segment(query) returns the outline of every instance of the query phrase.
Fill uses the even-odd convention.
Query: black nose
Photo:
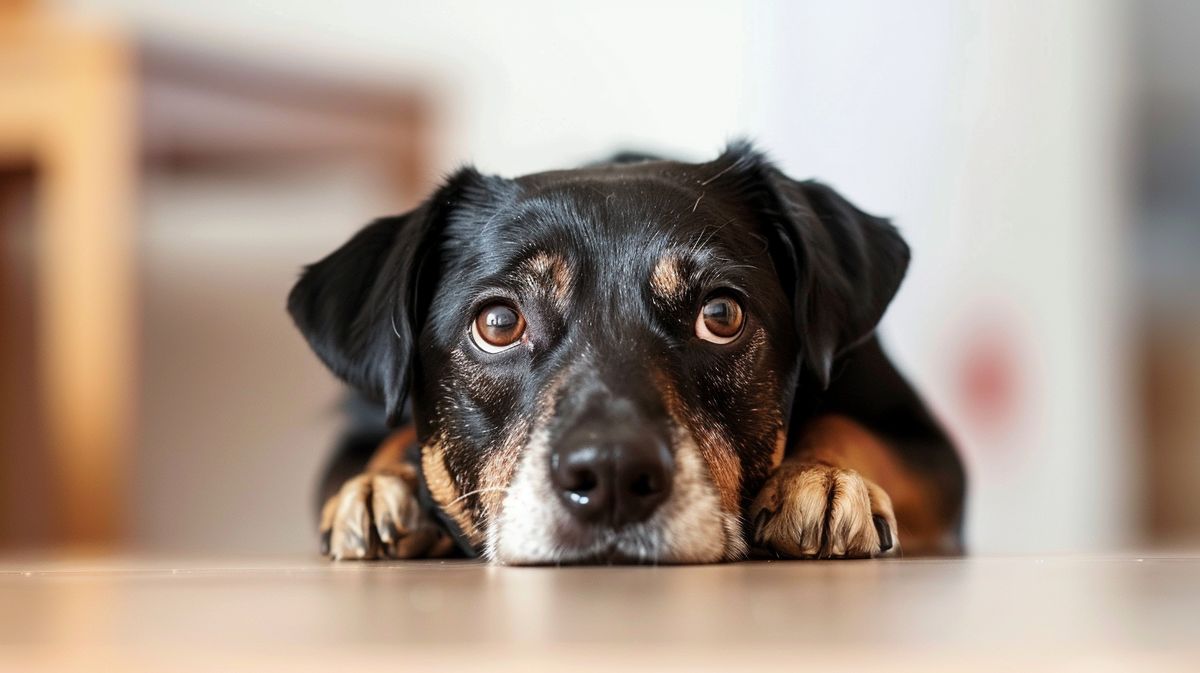
[[[666,443],[651,433],[639,434],[616,432],[610,428],[603,429],[589,426],[576,429],[556,445],[551,455],[551,480],[565,506],[577,519],[590,523],[605,523],[617,527],[645,520],[668,496],[672,487],[673,461]]]

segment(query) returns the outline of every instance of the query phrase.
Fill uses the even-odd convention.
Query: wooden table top
[[[970,670],[1027,667],[1195,669],[1200,650],[1200,554],[1161,554],[823,562],[766,561],[713,566],[549,568],[496,567],[468,561],[331,564],[316,558],[198,560],[158,558],[0,560],[0,670],[348,670],[352,666],[415,670],[706,670],[850,665],[905,670]]]

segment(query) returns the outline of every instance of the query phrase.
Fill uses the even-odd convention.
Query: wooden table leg
[[[38,225],[39,356],[47,443],[51,449],[58,492],[54,494],[63,526],[60,537],[75,543],[106,545],[121,538],[126,504],[136,396],[135,249],[135,211],[137,158],[135,134],[135,93],[133,56],[120,40],[96,36],[65,41],[53,52],[55,81],[37,162],[39,172]]]

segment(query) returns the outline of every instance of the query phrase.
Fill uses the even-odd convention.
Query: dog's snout
[[[574,517],[588,523],[605,523],[617,527],[647,519],[668,496],[671,489],[674,469],[672,457],[666,442],[652,434],[614,434],[611,429],[602,431],[597,428],[587,427],[577,429],[558,443],[551,455],[551,480],[561,500]]]

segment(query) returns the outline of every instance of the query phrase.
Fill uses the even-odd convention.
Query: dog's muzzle
[[[581,524],[604,526],[616,529],[648,519],[669,496],[672,488],[674,465],[668,441],[654,432],[631,426],[614,428],[610,423],[588,422],[574,428],[552,447],[550,458],[550,482],[567,511]]]

